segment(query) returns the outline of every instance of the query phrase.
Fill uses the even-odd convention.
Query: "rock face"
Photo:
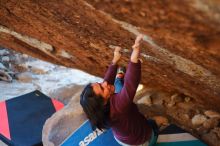
[[[200,125],[204,123],[207,119],[204,115],[202,115],[198,114],[200,115],[195,115],[192,119],[192,124],[196,126],[196,125]]]
[[[65,139],[83,123],[86,119],[86,117],[84,113],[83,112],[82,108],[79,103],[79,96],[81,92],[78,91],[71,99],[67,105],[61,110],[56,113],[45,122],[45,124],[43,128],[42,137],[43,145],[48,146],[60,145],[63,141]]]
[[[129,58],[129,52],[125,49],[130,49],[135,37],[139,33],[143,33],[145,36],[142,54],[144,62],[142,65],[142,83],[150,87],[166,90],[171,93],[174,92],[179,92],[194,98],[196,102],[216,111],[220,111],[220,71],[220,53],[219,49],[220,45],[220,2],[216,0],[204,1],[206,0],[184,1],[163,1],[121,0],[117,1],[109,0],[102,1],[82,0],[73,1],[69,0],[61,1],[35,1],[31,0],[22,2],[2,0],[0,2],[0,45],[9,48],[19,51],[50,62],[80,69],[95,75],[102,77],[112,58],[112,46],[118,45],[123,47],[125,52],[124,57],[120,64],[125,65]]]

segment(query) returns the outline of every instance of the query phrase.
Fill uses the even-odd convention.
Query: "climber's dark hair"
[[[109,101],[105,106],[104,103],[104,99],[100,96],[95,94],[91,85],[91,83],[89,83],[84,89],[81,94],[80,97],[80,103],[83,109],[87,116],[90,121],[93,130],[95,130],[97,128],[101,130],[108,129],[109,127],[109,118],[110,110]]]

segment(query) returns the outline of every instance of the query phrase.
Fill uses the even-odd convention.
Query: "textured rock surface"
[[[200,115],[195,115],[192,119],[192,124],[196,126],[199,125],[203,124],[207,119],[204,115],[198,114]]]
[[[58,100],[65,104],[66,106],[70,101],[71,99],[75,97],[76,98],[79,98],[79,96],[77,97],[76,96],[72,97],[74,95],[79,95],[80,91],[81,92],[83,87],[81,85],[71,84],[66,86],[65,86],[57,89],[53,91],[50,91],[48,94],[49,97],[53,97]],[[73,102],[75,101],[76,103],[77,101],[78,100],[74,100],[74,101],[71,101]]]
[[[220,120],[220,114],[217,112],[209,110],[208,110],[204,112],[205,115],[210,118],[219,118]]]
[[[181,125],[185,125],[187,130],[194,129],[193,125],[190,125],[192,117],[203,112],[201,108],[220,112],[220,53],[219,49],[220,45],[220,2],[217,0],[172,1],[130,0],[107,0],[103,1],[99,0],[82,0],[72,1],[68,0],[60,1],[36,1],[32,0],[26,1],[16,1],[0,0],[0,45],[9,48],[31,55],[50,62],[80,69],[95,75],[103,76],[105,70],[109,64],[113,53],[111,47],[115,45],[120,45],[125,49],[130,49],[136,35],[140,32],[145,34],[145,42],[143,48],[142,56],[144,61],[142,72],[142,83],[148,87],[169,92],[171,96],[165,96],[162,100],[156,97],[152,99],[152,107],[140,106],[141,110],[145,115],[152,116],[151,110],[156,106],[158,111],[158,115],[168,115]],[[219,127],[212,129],[210,133],[196,131],[194,134],[201,136],[209,145],[219,145]],[[169,101],[174,93],[180,93],[185,95],[185,102],[178,103]],[[125,65],[129,58],[129,52],[125,50],[123,59],[121,63]],[[208,139],[215,134],[212,141]]]
[[[79,96],[81,92],[77,91],[75,94],[71,99],[67,105],[61,110],[56,113],[50,118],[47,120],[43,128],[42,137],[43,144],[46,146],[54,146],[61,144],[64,139],[66,138],[82,124],[86,119],[86,117],[79,103]],[[76,87],[76,91],[78,88],[80,87]]]
[[[150,87],[164,89],[171,92],[178,91],[196,98],[199,103],[206,104],[206,106],[220,111],[220,106],[213,106],[220,101],[220,81],[219,77],[220,71],[219,65],[220,61],[220,53],[218,50],[220,45],[219,2],[214,0],[208,2],[204,1],[135,1],[119,0],[121,1],[81,1],[83,0],[73,1],[68,0],[62,1],[27,1],[17,2],[2,0],[0,8],[0,45],[20,51],[51,62],[67,66],[81,69],[95,75],[101,76],[111,60],[112,50],[108,48],[111,45],[119,45],[126,49],[130,49],[136,34],[139,32],[146,34],[142,57],[146,60],[143,64],[142,84],[146,84]],[[123,65],[128,59],[129,53],[125,53],[122,63]],[[42,41],[46,43],[38,42],[38,40]]]

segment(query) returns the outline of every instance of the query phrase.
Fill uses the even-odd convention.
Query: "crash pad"
[[[88,120],[87,120],[76,130],[68,137],[64,140],[61,146],[120,146],[115,140],[111,129],[105,131],[101,131],[97,129],[93,131],[90,124]],[[200,140],[193,136],[188,132],[173,124],[171,124],[161,131],[159,134],[156,146],[208,146]]]
[[[50,98],[39,91],[37,89],[36,91],[20,96],[4,101],[0,101],[0,139],[4,142],[9,145],[23,146],[42,145],[42,129],[45,122],[52,114],[61,109],[64,105],[60,102],[54,99]]]

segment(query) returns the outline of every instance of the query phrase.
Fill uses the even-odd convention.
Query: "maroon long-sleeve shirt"
[[[137,145],[142,144],[148,140],[149,140],[152,132],[152,128],[147,124],[147,120],[146,119],[138,110],[137,106],[133,101],[139,82],[140,84],[141,72],[141,65],[140,60],[138,63],[134,63],[130,62],[129,63],[125,76],[124,81],[124,85],[120,93],[115,94],[110,97],[110,108],[111,122],[110,120],[112,130],[115,137],[122,142],[128,144],[133,145]],[[105,75],[105,76],[104,80],[113,85],[114,83],[115,78],[117,70],[117,65],[110,65]]]

